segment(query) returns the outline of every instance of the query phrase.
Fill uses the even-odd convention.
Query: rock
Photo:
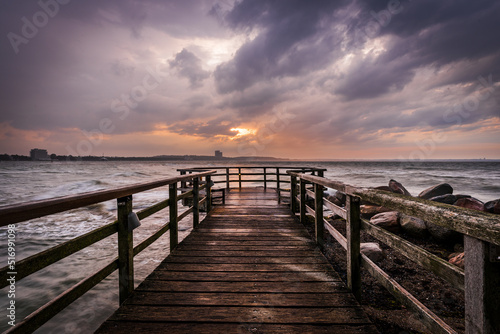
[[[375,262],[377,262],[382,261],[385,257],[385,255],[383,251],[380,247],[378,243],[361,243],[360,246],[360,252],[366,256],[371,260]]]
[[[485,210],[486,212],[499,214],[500,212],[500,199],[495,199],[497,200],[490,201],[484,204]],[[496,209],[496,213],[495,211]]]
[[[428,233],[427,228],[425,223],[422,219],[415,217],[410,216],[403,214],[401,214],[400,219],[400,225],[403,231],[415,237],[419,237],[422,238],[426,237]]]
[[[430,235],[437,241],[443,243],[455,243],[455,242],[460,240],[461,234],[453,230],[425,221],[425,224]]]
[[[453,205],[458,206],[474,210],[483,211],[485,211],[485,206],[483,202],[475,198],[471,197],[467,198],[461,198],[457,200]]]
[[[343,205],[339,200],[337,197],[329,195],[326,199],[333,203],[334,204],[340,207],[344,206]]]
[[[462,198],[471,198],[471,196],[469,195],[459,194],[454,195],[457,197],[457,201],[458,200]]]
[[[429,199],[435,197],[453,193],[453,189],[450,185],[446,183],[442,183],[431,187],[424,190],[417,196],[424,199]]]
[[[445,194],[447,195],[442,195],[430,198],[429,200],[432,201],[453,205],[457,200],[457,196],[450,194]]]
[[[343,204],[341,205],[345,205],[346,201],[346,195],[343,193],[339,191],[338,190],[335,194],[335,197]]]
[[[392,211],[391,210],[381,206],[373,205],[361,205],[360,208],[360,213],[363,218],[368,219],[372,218],[375,215],[384,212]]]
[[[450,258],[448,262],[454,265],[463,269],[464,269],[464,252],[457,254],[455,253],[451,255],[455,255],[454,256]]]
[[[400,216],[399,212],[395,211],[388,211],[390,212],[385,212],[377,214],[370,219],[370,223],[371,223],[380,227],[388,231],[393,233],[397,233],[400,232],[399,216]]]
[[[454,252],[459,253],[465,252],[464,251],[464,245],[459,243],[457,243],[456,245],[455,243],[453,250],[454,248]]]
[[[411,196],[411,195],[402,184],[392,179],[389,182],[389,188],[390,188],[392,192],[401,194],[409,196]]]
[[[392,192],[391,188],[387,186],[377,186],[379,187],[375,187],[374,189],[383,191]]]

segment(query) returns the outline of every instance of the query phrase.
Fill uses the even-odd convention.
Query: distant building
[[[50,160],[50,158],[48,155],[48,154],[47,150],[43,149],[39,149],[35,148],[30,151],[30,156],[33,161],[48,160]]]
[[[223,154],[222,151],[216,150],[215,153],[215,158],[219,159],[223,158]]]

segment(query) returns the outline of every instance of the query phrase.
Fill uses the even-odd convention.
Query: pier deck
[[[226,194],[226,202],[212,210],[206,218],[149,276],[111,317],[98,329],[96,333],[153,333],[158,332],[183,333],[377,333],[376,329],[370,322],[355,299],[318,249],[303,226],[294,219],[287,205],[279,204],[277,194],[274,190],[259,188],[235,189]]]

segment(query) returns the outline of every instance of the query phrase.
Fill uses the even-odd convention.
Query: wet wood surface
[[[126,332],[157,333],[163,332],[174,333],[377,333],[376,328],[370,322],[355,299],[312,241],[306,230],[295,220],[287,206],[278,204],[277,192],[269,189],[255,188],[244,188],[226,193],[226,204],[215,207],[193,232],[160,264],[113,315],[98,329],[96,333],[122,333]]]

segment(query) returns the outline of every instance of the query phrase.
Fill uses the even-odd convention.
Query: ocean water
[[[356,186],[365,187],[387,185],[390,179],[400,181],[413,196],[431,186],[445,182],[451,184],[456,194],[467,194],[486,202],[500,197],[500,161],[432,161],[426,162],[360,161],[300,162],[283,161],[266,163],[181,161],[169,162],[0,162],[0,206],[98,190],[178,176],[177,168],[227,166],[279,166],[283,171],[290,167],[300,166],[326,168],[325,177]],[[88,275],[110,262],[117,254],[116,236],[112,236],[16,283],[16,322],[20,320]],[[17,224],[16,245],[16,261],[20,260],[109,223],[116,218],[116,200],[90,206]],[[117,274],[114,273],[38,330],[37,333],[92,333],[118,306],[118,289]],[[162,237],[134,259],[137,286],[169,253],[168,232]],[[141,227],[134,231],[134,245],[146,238],[168,221],[168,211],[164,210],[143,221]],[[168,197],[168,186],[133,196],[134,212]],[[7,296],[8,288],[0,290],[0,305],[1,311],[0,332],[8,329],[6,310],[9,300]],[[0,267],[7,265],[7,253],[6,248],[7,232],[5,227],[0,229]],[[191,215],[179,223],[181,239],[190,233]],[[244,186],[260,185],[245,182]],[[180,213],[187,208],[180,207]]]

